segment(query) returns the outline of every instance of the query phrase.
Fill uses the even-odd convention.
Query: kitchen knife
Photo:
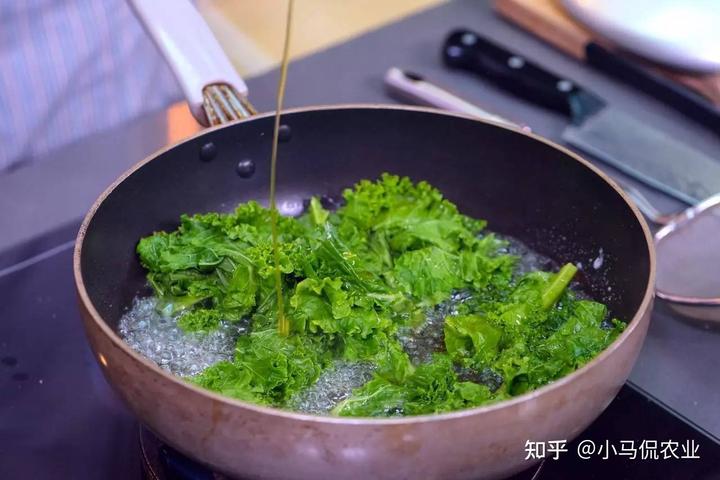
[[[569,116],[572,123],[562,132],[562,139],[569,144],[615,167],[640,181],[691,205],[720,191],[720,159],[716,161],[691,147],[668,137],[665,133],[657,130],[617,108],[608,104],[598,96],[566,79],[549,72],[517,55],[469,30],[458,30],[451,33],[446,40],[442,52],[445,63],[449,66],[474,72],[492,81],[502,88],[533,102]]]
[[[610,45],[604,39],[598,38],[571,17],[562,6],[560,1],[550,0],[494,0],[493,7],[503,17],[546,42],[550,45],[608,75],[613,79],[627,84],[677,110],[720,136],[720,74],[710,74],[700,75],[661,67]],[[585,2],[597,6],[607,2]]]

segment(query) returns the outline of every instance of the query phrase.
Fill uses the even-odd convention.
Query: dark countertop
[[[4,453],[16,454],[38,434],[33,428],[42,428],[44,444],[35,446],[34,453],[54,452],[59,461],[81,461],[83,445],[66,445],[60,432],[69,424],[101,434],[127,435],[128,417],[110,393],[85,344],[73,293],[69,253],[78,223],[98,194],[125,169],[161,146],[167,134],[162,111],[119,128],[82,140],[32,164],[0,177],[0,281],[4,298],[27,302],[29,313],[22,323],[0,304],[0,359],[17,358],[17,365],[0,364],[0,391],[13,391],[13,395],[0,394],[0,472]],[[720,158],[720,139],[645,95],[604,77],[543,44],[495,16],[486,2],[463,0],[445,4],[292,63],[286,98],[286,106],[358,102],[392,103],[383,90],[382,77],[388,67],[397,66],[416,71],[499,114],[529,124],[537,133],[557,140],[566,121],[559,116],[524,103],[464,73],[448,71],[439,62],[439,48],[447,31],[461,25],[484,33],[541,64],[584,85],[671,135],[679,137],[712,155]],[[661,304],[656,307],[645,346],[630,380],[715,436],[720,436],[720,376],[712,367],[720,349],[719,332],[678,319]],[[277,71],[248,80],[253,103],[262,111],[272,108]],[[63,286],[55,289],[50,281],[35,294],[21,300],[23,282],[32,281],[25,273],[40,262]],[[29,418],[26,432],[5,428],[4,416],[24,415]],[[644,190],[661,209],[676,210],[683,206],[663,195]],[[99,397],[91,410],[76,415],[64,413],[75,401],[90,402]],[[41,395],[47,402],[47,409],[29,408],[22,403],[31,395]],[[17,449],[7,445],[11,438],[18,442]],[[618,173],[602,166],[607,171],[622,178]],[[114,464],[123,471],[118,457]]]

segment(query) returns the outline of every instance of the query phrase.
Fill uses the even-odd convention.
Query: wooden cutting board
[[[507,19],[566,53],[580,60],[585,60],[585,46],[592,41],[614,51],[619,49],[603,39],[597,38],[595,34],[569,16],[557,0],[495,0],[494,6],[497,12]],[[714,104],[720,106],[720,73],[706,74],[696,74],[676,71],[664,68],[650,62],[627,53],[622,54],[642,64],[647,68],[690,88],[706,97]]]

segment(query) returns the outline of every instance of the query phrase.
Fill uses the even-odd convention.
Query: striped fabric
[[[169,69],[124,0],[0,0],[0,171],[18,165],[71,141],[118,124],[142,114],[165,107],[180,97],[180,91]]]

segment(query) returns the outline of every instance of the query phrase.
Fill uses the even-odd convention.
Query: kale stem
[[[572,280],[577,271],[577,267],[570,263],[566,263],[552,278],[548,285],[543,292],[542,297],[542,307],[546,310],[550,309],[557,301]]]

